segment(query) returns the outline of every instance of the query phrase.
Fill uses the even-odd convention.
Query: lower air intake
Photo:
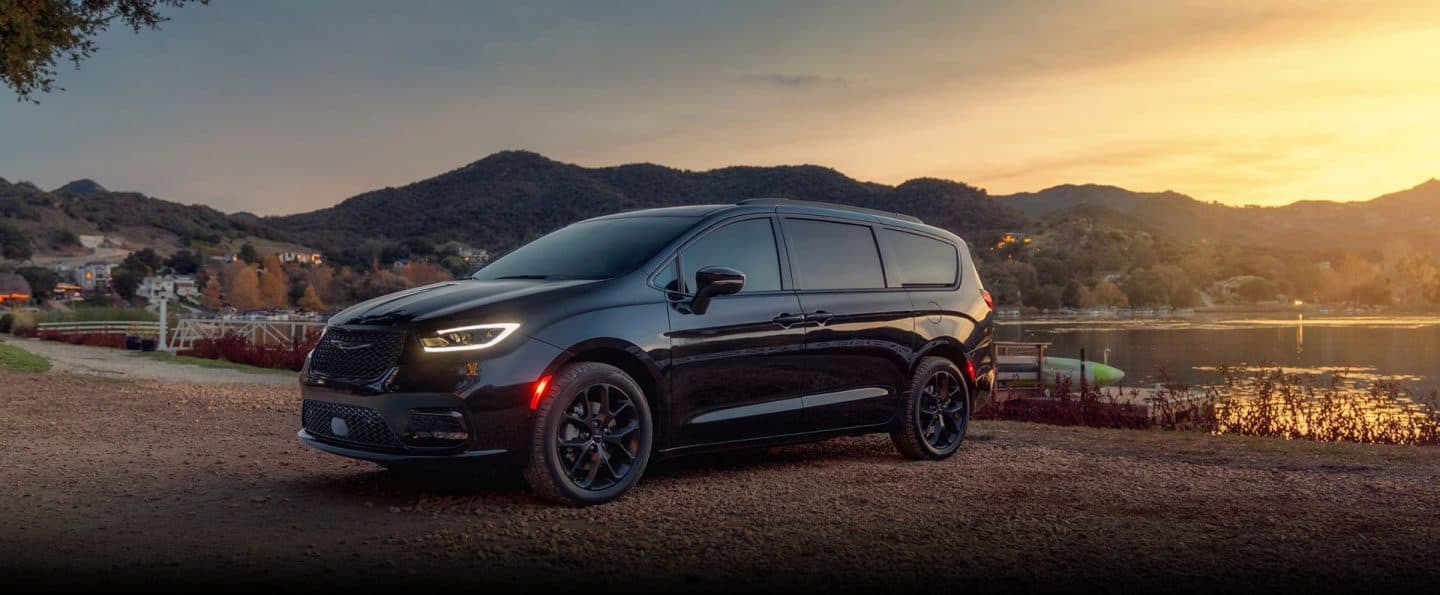
[[[393,449],[401,447],[398,440],[378,411],[368,408],[321,401],[305,400],[302,406],[302,423],[307,432],[320,438],[363,446]]]

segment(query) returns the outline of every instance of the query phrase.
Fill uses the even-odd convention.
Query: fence
[[[206,339],[220,339],[227,336],[243,336],[253,345],[287,345],[302,342],[310,335],[319,333],[325,326],[325,322],[309,321],[240,320],[213,319],[180,319],[173,333],[171,341],[167,343],[168,349],[177,351],[192,349],[196,341]]]
[[[160,329],[158,321],[87,321],[85,322],[60,322],[40,323],[36,325],[37,332],[43,334],[61,335],[78,334],[111,334],[157,337]]]

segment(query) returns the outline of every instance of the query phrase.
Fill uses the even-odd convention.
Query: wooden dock
[[[1181,427],[1189,426],[1200,416],[1210,414],[1210,404],[1203,390],[1186,389],[1165,386],[1133,387],[1118,386],[1098,387],[1048,381],[1044,363],[1050,344],[1034,342],[994,342],[992,348],[995,362],[1001,356],[1033,358],[1035,363],[1023,372],[1006,374],[1005,380],[997,380],[993,393],[993,403],[1005,412],[1004,417],[1041,418],[1078,415],[1082,417],[1113,420],[1119,425]]]
[[[1171,425],[1186,426],[1205,413],[1210,404],[1203,391],[1189,390],[1177,394],[1174,390],[1158,388],[1116,387],[1098,389],[1099,395],[1083,404],[1101,414],[1119,418],[1127,418],[1145,425]],[[1066,405],[1067,401],[1046,391],[1011,391],[1001,388],[996,391],[996,403],[1010,409]],[[1079,406],[1083,400],[1072,396],[1068,402]]]

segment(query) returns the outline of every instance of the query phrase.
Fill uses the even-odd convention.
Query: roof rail
[[[740,201],[736,205],[784,205],[823,208],[882,216],[924,225],[922,220],[916,217],[899,213],[881,210],[817,201],[811,201],[780,198],[753,198]]]

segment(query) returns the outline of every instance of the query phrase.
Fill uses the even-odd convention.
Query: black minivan
[[[965,436],[971,408],[992,382],[992,304],[961,238],[904,215],[812,202],[757,198],[732,205],[700,205],[625,212],[581,221],[532,241],[467,278],[406,290],[361,303],[334,315],[302,371],[302,443],[327,452],[401,468],[452,468],[467,462],[519,466],[535,493],[560,502],[581,505],[611,501],[635,484],[652,458],[887,431],[904,457],[937,460],[953,454]]]

